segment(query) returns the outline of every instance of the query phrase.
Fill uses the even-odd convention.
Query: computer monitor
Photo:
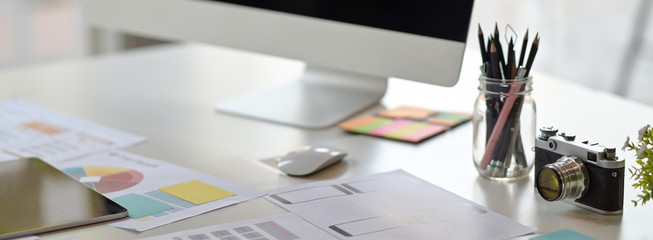
[[[216,107],[219,111],[306,128],[322,128],[331,126],[377,103],[385,93],[388,78],[399,78],[452,87],[458,80],[474,0],[447,1],[443,0],[405,0],[399,1],[377,0],[225,0],[84,0],[85,18],[92,24],[102,27],[169,39],[194,41],[300,60],[306,63],[305,73],[298,80],[277,88],[252,93],[218,103]]]

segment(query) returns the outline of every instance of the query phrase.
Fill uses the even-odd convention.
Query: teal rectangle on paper
[[[129,217],[136,219],[151,215],[157,214],[165,211],[173,209],[173,207],[160,202],[149,198],[144,196],[132,193],[111,199],[127,209]]]
[[[596,240],[596,239],[580,233],[568,229],[564,229],[562,230],[542,235],[537,237],[531,238],[529,239],[534,240]]]
[[[83,167],[71,167],[73,168],[68,168],[61,170],[65,173],[74,178],[78,180],[82,177],[88,176],[87,175]]]
[[[197,206],[197,205],[167,193],[163,192],[164,191],[154,190],[156,191],[152,191],[145,193],[145,194],[158,199],[184,208],[188,208],[192,207]]]

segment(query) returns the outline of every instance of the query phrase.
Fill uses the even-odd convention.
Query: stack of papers
[[[288,210],[290,214],[219,225],[169,234],[147,239],[276,239],[280,240],[345,238],[350,239],[502,239],[515,237],[534,232],[535,228],[525,226],[447,191],[404,172],[398,171],[346,179],[315,182],[271,191],[266,199]],[[91,188],[129,209],[130,219],[110,224],[121,228],[143,231],[206,212],[262,196],[261,192],[206,174],[172,164],[121,151],[117,149],[141,142],[146,138],[116,130],[69,116],[15,99],[0,104],[0,162],[23,157],[39,157]]]
[[[17,99],[0,103],[0,161],[3,161],[26,157],[37,157],[47,162],[56,162],[102,151],[130,146],[144,141],[145,137],[134,135],[76,118]]]
[[[150,240],[227,239],[249,239],[248,236],[264,239],[282,240],[297,239],[471,239],[503,239],[516,237],[534,232],[535,228],[525,226],[447,191],[404,172],[398,169],[397,171],[347,179],[316,182],[271,191],[266,198],[292,212],[282,215],[178,232],[145,239]],[[286,234],[272,234],[259,225],[265,222],[275,222],[276,229]],[[315,231],[315,226],[324,231],[320,233]],[[238,232],[247,227],[247,232]],[[254,235],[241,235],[250,232]],[[237,238],[226,238],[232,236]]]
[[[130,219],[110,224],[117,227],[140,231],[147,230],[206,212],[262,196],[262,192],[253,190],[232,182],[227,181],[214,176],[172,164],[121,151],[111,151],[53,164],[59,169],[128,209]]]
[[[535,228],[525,226],[434,185],[413,176],[401,170],[391,172],[341,180],[323,181],[295,186],[272,191],[266,198],[303,218],[338,238],[357,239],[506,239],[534,232]]]
[[[213,176],[175,165],[118,150],[118,149],[142,142],[145,138],[113,129],[34,105],[19,99],[14,99],[0,104],[0,161],[4,161],[28,157],[37,157],[51,164],[84,184],[128,209],[130,219],[111,224],[118,227],[140,231],[147,230],[216,209],[259,197],[262,193]]]

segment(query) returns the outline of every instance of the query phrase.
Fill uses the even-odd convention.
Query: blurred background
[[[477,25],[480,24],[487,37],[497,23],[502,34],[508,23],[515,31],[517,40],[521,38],[528,27],[531,40],[539,32],[541,38],[539,51],[533,68],[591,88],[613,93],[653,106],[653,82],[647,72],[653,68],[653,25],[651,0],[579,0],[575,1],[561,0],[538,1],[534,0],[476,0],[468,39],[467,52],[478,52]],[[57,61],[71,60],[118,52],[140,47],[167,43],[159,40],[124,34],[106,29],[97,29],[84,23],[82,10],[83,0],[0,0],[0,69],[17,68]]]

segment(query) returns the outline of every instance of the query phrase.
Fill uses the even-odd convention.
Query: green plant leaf
[[[627,136],[624,149],[634,150],[635,152],[634,156],[637,156],[635,162],[636,165],[632,166],[628,169],[631,175],[630,178],[636,181],[632,185],[633,188],[641,191],[641,194],[637,194],[637,198],[631,201],[635,206],[644,205],[649,201],[650,201],[653,195],[653,150],[653,132],[650,123],[642,128],[639,128],[637,142],[634,142]]]

